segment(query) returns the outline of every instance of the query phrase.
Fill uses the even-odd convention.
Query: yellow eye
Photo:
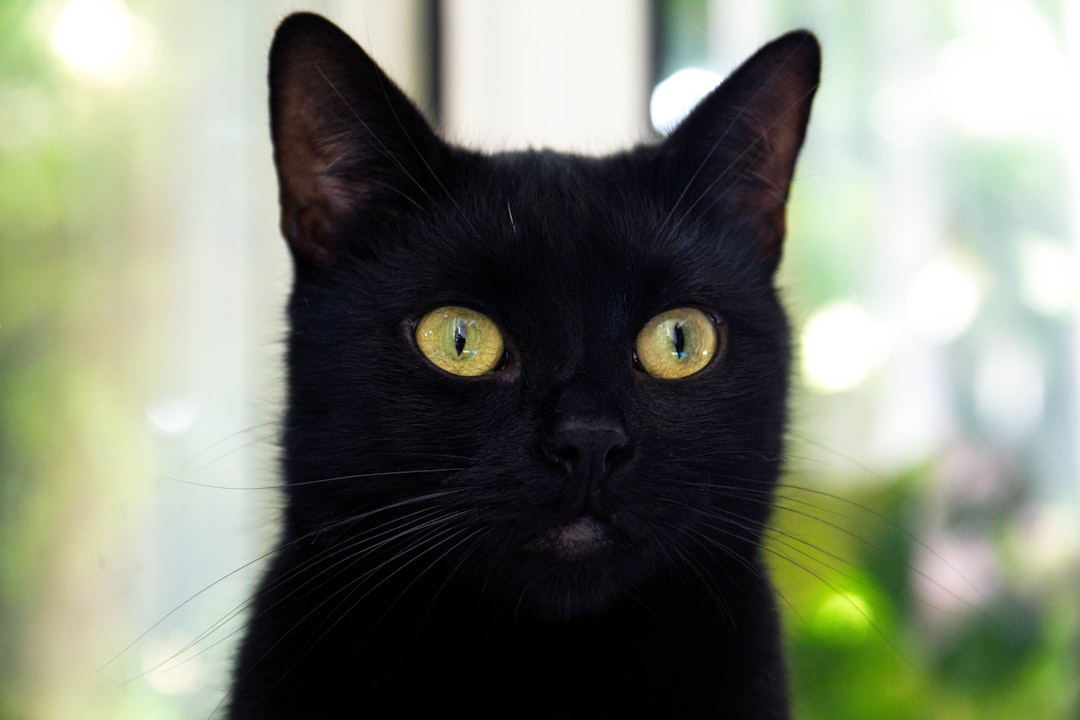
[[[654,377],[664,379],[675,379],[689,376],[702,370],[718,351],[718,334],[716,326],[706,314],[696,308],[685,307],[673,309],[659,314],[647,322],[636,338],[637,357],[644,370]]]
[[[416,325],[415,338],[418,347],[433,364],[449,373],[462,376],[478,376],[490,372],[498,365],[503,356],[504,350],[502,335],[493,321],[483,314],[463,307],[449,306],[435,309],[422,317]]]

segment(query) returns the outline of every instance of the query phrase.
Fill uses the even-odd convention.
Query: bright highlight
[[[132,77],[138,57],[136,24],[127,7],[119,0],[70,0],[62,9],[52,28],[51,41],[52,48],[67,65],[79,73],[107,84],[121,84]]]
[[[853,388],[862,382],[882,361],[887,351],[887,345],[883,332],[863,308],[851,302],[837,302],[825,306],[813,314],[806,323],[801,339],[801,358],[804,377],[811,387],[826,392],[839,392]]]
[[[873,626],[872,609],[865,598],[852,592],[836,592],[828,597],[819,607],[813,621],[813,626],[818,634],[844,643],[857,643],[863,641]]]
[[[976,275],[970,268],[954,260],[943,257],[930,262],[916,274],[907,296],[907,309],[908,317],[916,332],[935,342],[946,343],[956,339],[969,329],[976,317],[981,303],[981,293]]]
[[[662,134],[669,135],[704,97],[720,84],[722,76],[706,70],[694,68],[685,68],[674,73],[659,83],[652,92],[650,103],[650,117],[653,127]]]

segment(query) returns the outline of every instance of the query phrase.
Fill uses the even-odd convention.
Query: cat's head
[[[297,14],[281,25],[271,53],[271,111],[283,227],[297,270],[290,306],[289,403],[284,436],[290,532],[348,546],[355,557],[372,556],[477,580],[487,594],[540,612],[571,616],[592,612],[640,586],[699,571],[699,565],[755,557],[781,457],[789,363],[789,332],[773,283],[784,236],[785,202],[819,74],[819,48],[811,34],[794,32],[764,47],[715,89],[664,142],[597,159],[543,151],[482,155],[445,144],[397,87],[353,41],[321,17]]]

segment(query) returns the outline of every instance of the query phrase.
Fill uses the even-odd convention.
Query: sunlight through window
[[[981,293],[975,273],[967,266],[951,258],[943,257],[932,261],[916,274],[907,294],[907,313],[914,330],[932,341],[944,343],[957,339],[971,326],[978,312],[981,300]]]
[[[862,307],[850,302],[838,302],[826,306],[812,315],[806,323],[801,339],[802,367],[805,378],[811,387],[826,392],[839,392],[856,387],[882,362],[887,352],[887,343],[883,331]]]
[[[53,49],[63,62],[78,73],[103,83],[114,85],[121,84],[131,79],[146,59],[145,33],[140,33],[139,24],[121,0],[70,0],[62,9],[52,28],[51,43]]]
[[[702,99],[722,81],[722,76],[706,70],[694,68],[686,68],[676,72],[655,86],[652,93],[650,103],[650,116],[653,127],[659,132],[665,135],[670,134],[681,120],[685,118]]]

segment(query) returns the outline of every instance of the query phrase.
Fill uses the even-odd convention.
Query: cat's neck
[[[496,716],[501,702],[524,698],[539,717],[579,704],[577,717],[606,717],[616,706],[636,717],[651,707],[670,709],[688,703],[681,716],[690,717],[720,696],[728,703],[776,703],[775,711],[752,717],[783,717],[782,666],[774,639],[779,634],[769,590],[759,571],[749,567],[713,568],[732,591],[719,596],[706,576],[644,586],[599,613],[569,621],[539,618],[502,598],[489,597],[476,582],[433,571],[430,578],[390,579],[367,593],[307,579],[296,570],[309,560],[302,551],[280,557],[274,571],[283,581],[263,599],[253,621],[267,646],[247,648],[262,677],[281,678],[271,686],[250,691],[279,694],[284,704],[292,689],[313,685],[321,690],[302,694],[325,697],[328,707],[341,707],[351,693],[362,693],[370,703],[394,697],[398,707],[420,712],[434,711],[445,692],[474,696],[477,716]]]

